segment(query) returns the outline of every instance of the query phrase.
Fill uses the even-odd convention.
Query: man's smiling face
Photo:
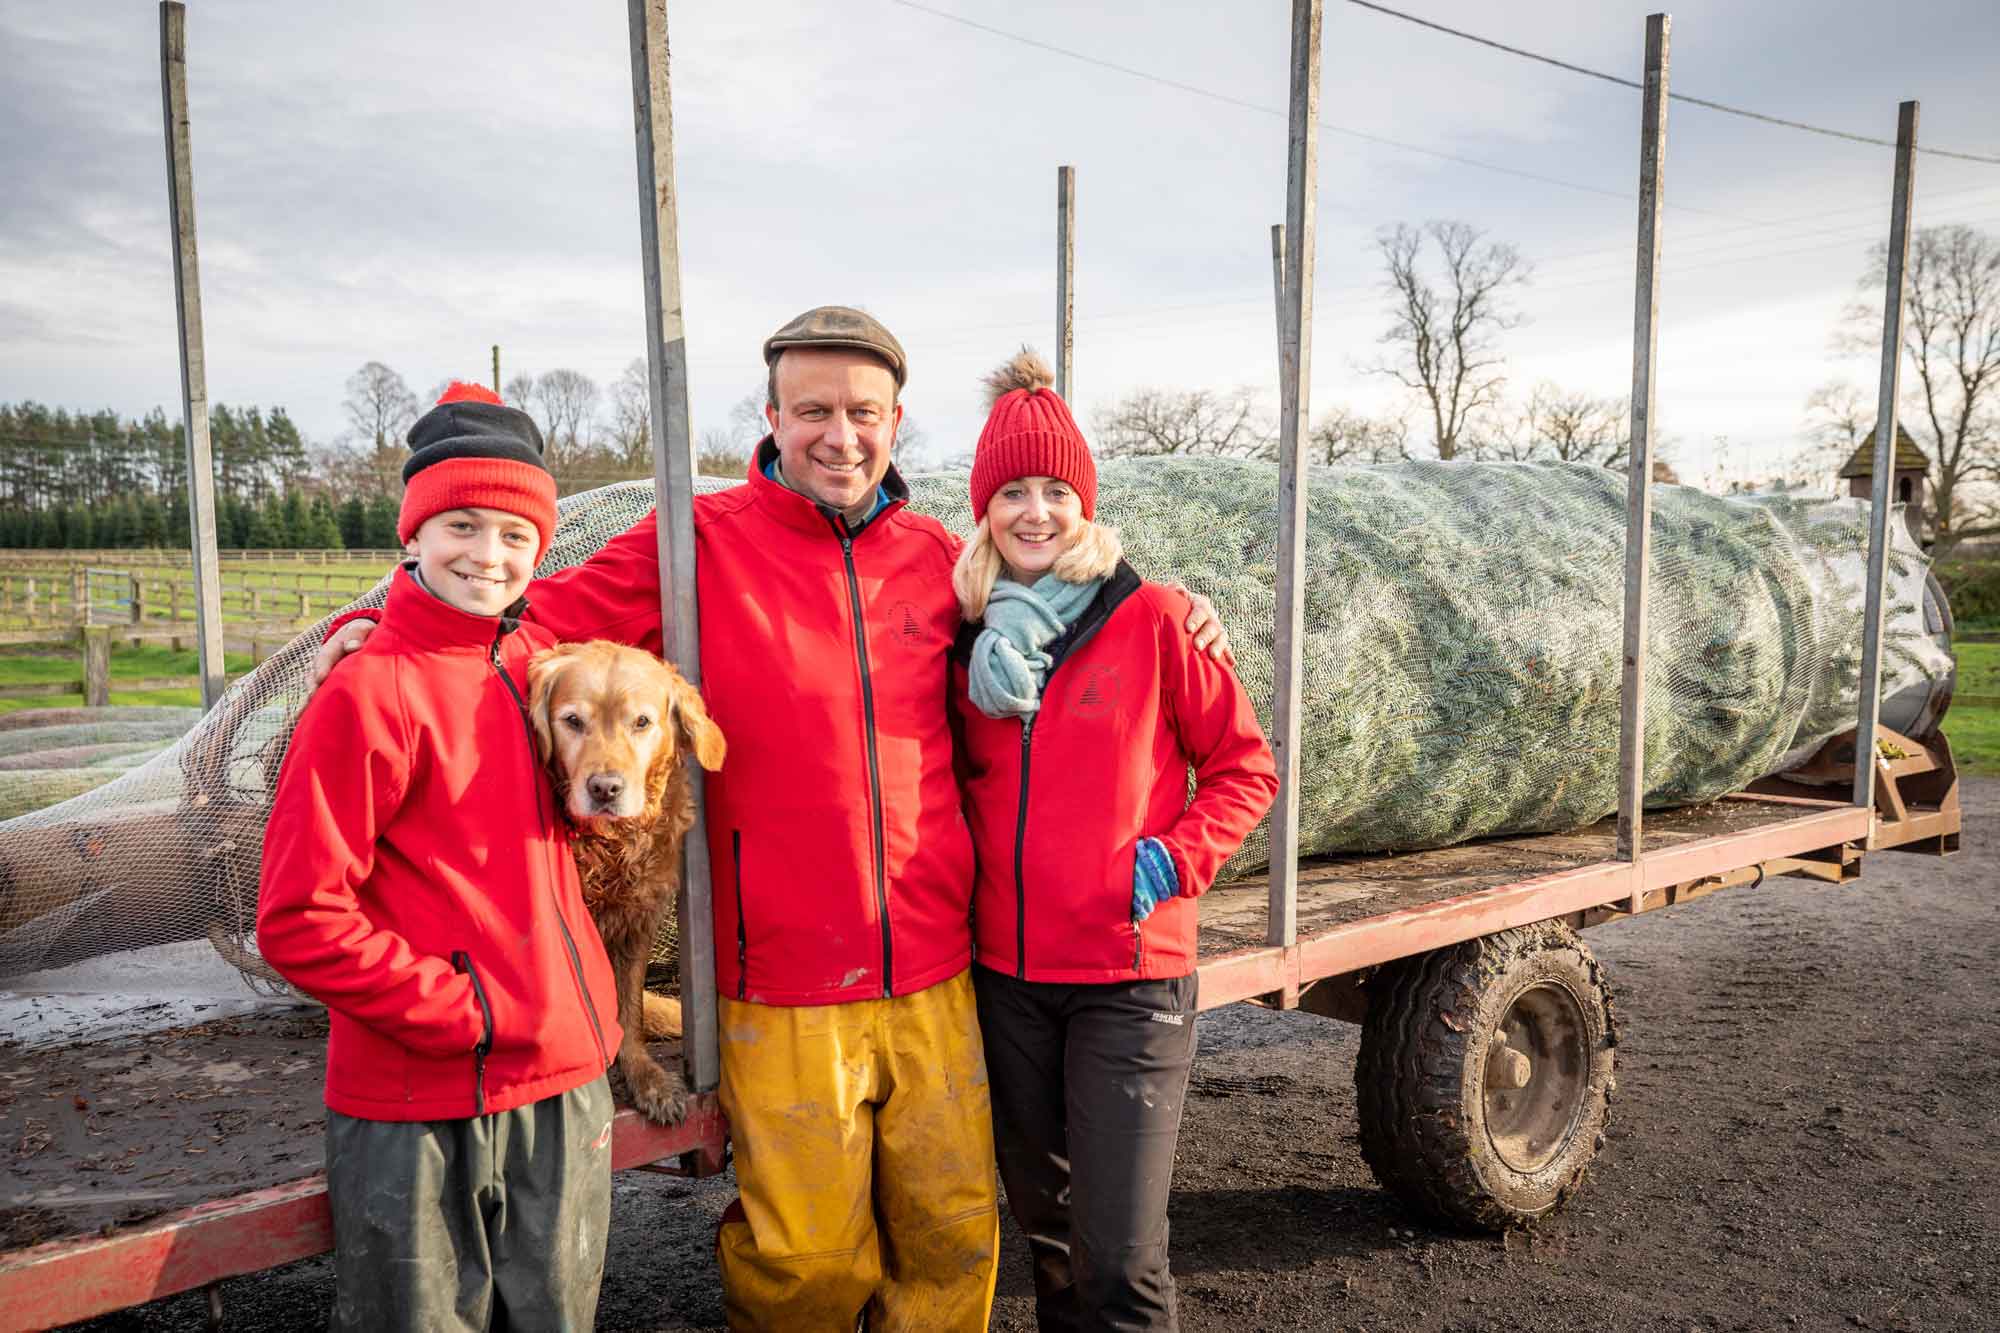
[[[883,361],[865,352],[838,348],[795,347],[785,350],[776,367],[777,406],[765,408],[778,448],[783,479],[789,487],[855,520],[867,516],[889,464],[902,409],[897,402],[895,377]]]

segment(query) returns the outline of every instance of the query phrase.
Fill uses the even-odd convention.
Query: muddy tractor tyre
[[[1411,958],[1386,968],[1369,983],[1369,1004],[1355,1071],[1361,1151],[1378,1180],[1417,1213],[1450,1226],[1490,1231],[1525,1225],[1556,1210],[1579,1186],[1586,1168],[1601,1147],[1612,1095],[1615,1035],[1610,994],[1593,955],[1573,930],[1547,922],[1494,934]]]

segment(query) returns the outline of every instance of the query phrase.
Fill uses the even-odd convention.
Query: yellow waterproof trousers
[[[870,1333],[941,1333],[986,1329],[993,1299],[998,1241],[997,1189],[988,1086],[970,974],[963,974],[913,995],[821,1006],[787,1007],[720,999],[721,1103],[730,1124],[740,1198],[718,1228],[718,1256],[728,1322],[732,1329],[814,1333],[852,1333],[864,1308]]]

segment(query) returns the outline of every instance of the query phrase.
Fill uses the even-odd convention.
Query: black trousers
[[[975,965],[975,986],[991,1092],[998,1163],[1010,1210],[1029,1241],[1033,1261],[1039,1327],[1044,1330],[1177,1330],[1175,1288],[1169,1271],[1167,1209],[1177,1140],[1196,1035],[1197,976],[1125,983],[1075,984],[1027,982]]]
[[[428,1122],[380,1122],[327,1113],[327,1181],[335,1238],[336,1298],[331,1324],[336,1333],[493,1333],[496,1329],[583,1333],[593,1326],[604,1261],[610,1202],[610,1127],[615,1108],[603,1076],[585,1085],[503,1113]]]

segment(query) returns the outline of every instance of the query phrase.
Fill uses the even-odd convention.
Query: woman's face
[[[1000,486],[987,502],[987,520],[997,550],[1010,577],[1019,582],[1032,582],[1047,573],[1077,539],[1085,524],[1080,497],[1072,485],[1058,478],[1038,476],[1016,478]]]

